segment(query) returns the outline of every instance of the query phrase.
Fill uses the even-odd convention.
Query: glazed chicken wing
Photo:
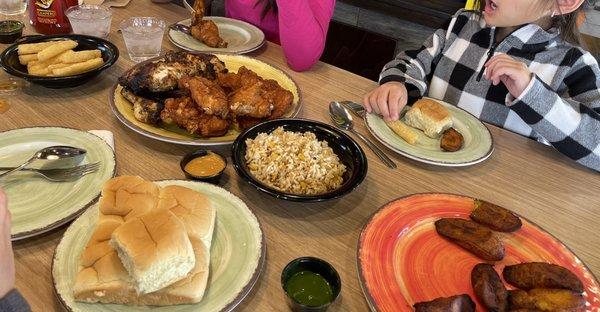
[[[201,77],[194,77],[190,78],[185,78],[180,80],[180,86],[189,90],[191,96],[199,109],[203,110],[204,113],[217,116],[223,118],[227,117],[229,113],[229,106],[227,96],[222,88],[214,81]]]
[[[218,117],[202,113],[196,106],[191,97],[183,97],[181,98],[172,98],[165,101],[165,106],[161,114],[161,119],[167,123],[173,123],[180,127],[184,128],[189,132],[204,137],[222,136],[228,131],[230,123],[226,120]]]

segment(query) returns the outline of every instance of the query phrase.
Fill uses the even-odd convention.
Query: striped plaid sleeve
[[[426,94],[428,83],[426,76],[431,72],[433,63],[435,59],[442,50],[445,42],[446,30],[438,29],[435,33],[431,35],[419,49],[400,52],[395,59],[385,65],[380,75],[379,82],[381,84],[392,81],[396,81],[415,86],[419,91],[421,95]]]
[[[560,152],[581,164],[600,172],[600,69],[596,61],[591,54],[574,47],[565,57],[563,63],[567,60],[576,60],[564,80],[564,85],[567,91],[560,95],[538,77],[535,76],[520,97],[508,104],[512,110],[531,126],[534,131],[545,139]]]

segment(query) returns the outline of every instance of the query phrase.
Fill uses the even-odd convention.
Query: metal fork
[[[352,113],[361,118],[365,118],[366,113],[366,109],[361,105],[357,103],[350,101],[340,101],[339,103],[349,109]]]
[[[50,181],[57,182],[61,182],[72,181],[78,179],[83,176],[96,171],[100,166],[100,162],[93,163],[70,168],[52,169],[38,169],[28,168],[22,169],[22,171],[29,172],[33,172],[38,174]],[[4,171],[14,169],[13,167],[0,167],[0,171]]]

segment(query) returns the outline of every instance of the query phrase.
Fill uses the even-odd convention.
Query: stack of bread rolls
[[[135,176],[122,176],[111,179],[105,184],[100,201],[98,222],[95,230],[80,258],[80,268],[74,284],[74,296],[76,301],[126,304],[131,305],[166,305],[195,303],[202,300],[207,284],[209,272],[210,249],[216,214],[208,197],[196,191],[184,187],[173,185],[162,188],[151,182]]]

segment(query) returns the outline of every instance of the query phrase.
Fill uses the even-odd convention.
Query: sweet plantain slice
[[[554,288],[567,289],[579,293],[583,293],[583,284],[576,275],[567,269],[561,266],[553,264],[538,262],[533,262],[507,266],[503,269],[503,276],[506,282],[518,288],[526,290],[537,288]]]
[[[472,300],[469,295],[465,294],[444,298],[438,298],[431,301],[425,302],[420,302],[413,305],[415,312],[475,312],[475,304]]]
[[[436,231],[442,236],[446,238],[484,260],[491,261],[499,261],[503,259],[505,253],[503,244],[497,236],[489,229],[469,220],[457,218],[443,218],[435,222]]]
[[[520,290],[513,290],[509,292],[509,303],[512,311],[520,309],[525,309],[537,311],[550,312],[581,312],[585,311],[585,299],[581,294],[565,289],[552,289],[536,288],[528,291]]]
[[[521,228],[522,224],[520,219],[512,212],[506,209],[483,200],[475,200],[475,208],[469,217],[476,222],[486,226],[496,231],[505,232],[513,232]]]
[[[477,297],[484,306],[491,312],[503,312],[507,311],[507,299],[508,293],[498,274],[492,265],[485,263],[475,265],[471,273],[471,283]]]

